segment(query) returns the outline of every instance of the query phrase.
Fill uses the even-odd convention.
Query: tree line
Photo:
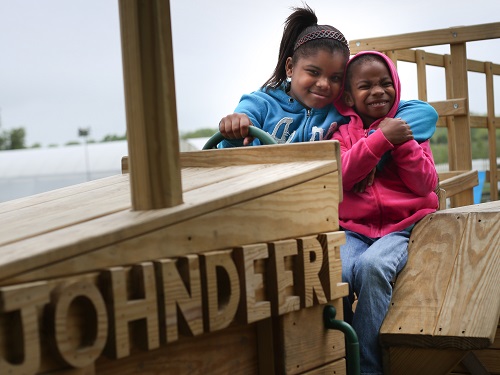
[[[42,146],[38,143],[27,148],[25,140],[27,131],[22,127],[9,130],[4,130],[0,131],[0,150],[10,150],[32,148],[38,148]],[[448,162],[448,144],[447,129],[443,128],[437,128],[435,133],[430,141],[435,163],[440,164]],[[471,133],[472,159],[488,159],[488,133],[487,129],[478,129],[472,128]],[[184,139],[204,137],[209,137],[217,132],[218,128],[204,128],[181,133],[180,138]],[[123,140],[127,139],[126,134],[122,135],[106,135],[100,142],[109,142]],[[500,145],[500,132],[496,131],[496,138],[497,145]],[[80,142],[74,141],[70,141],[64,145],[69,145],[80,144]],[[88,143],[96,143],[96,140],[89,140]],[[48,147],[54,147],[57,145],[51,145]]]
[[[36,143],[30,146],[26,146],[26,130],[22,127],[6,130],[0,130],[0,150],[14,150],[32,148],[40,148],[42,147],[40,143]],[[117,135],[106,135],[103,139],[97,142],[109,142],[122,140],[126,140],[126,134],[121,136]],[[70,141],[65,144],[66,146],[80,144],[80,142],[76,141]],[[90,139],[86,142],[91,143],[96,143],[97,141]],[[48,147],[56,147],[59,145],[52,144]]]

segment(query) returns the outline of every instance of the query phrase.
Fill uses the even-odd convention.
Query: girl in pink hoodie
[[[350,123],[339,126],[332,139],[340,141],[343,187],[343,200],[339,206],[339,217],[341,228],[346,232],[346,242],[341,248],[342,272],[344,281],[349,283],[350,294],[344,301],[345,318],[357,332],[360,344],[361,372],[365,374],[382,374],[382,364],[378,333],[389,306],[392,295],[391,282],[406,264],[408,242],[413,224],[438,208],[438,198],[435,192],[438,182],[438,178],[431,151],[429,139],[436,127],[412,127],[402,120],[393,118],[400,104],[400,82],[394,63],[383,54],[373,51],[357,53],[347,64],[343,91],[335,104],[341,115],[350,116]],[[358,298],[355,314],[351,311],[355,293]],[[405,118],[412,125],[411,118]]]

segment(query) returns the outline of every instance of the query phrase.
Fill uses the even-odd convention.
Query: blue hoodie
[[[285,92],[285,83],[282,86],[276,89],[270,88],[264,88],[249,94],[244,94],[234,112],[246,114],[253,125],[269,133],[279,143],[285,143],[326,140],[331,138],[337,124],[344,124],[348,122],[348,117],[341,116],[332,104],[320,109],[307,109]],[[230,147],[242,145],[242,140],[222,141],[219,147]],[[255,140],[253,145],[259,145],[259,141]]]
[[[349,117],[342,116],[332,104],[320,109],[308,109],[294,99],[285,92],[286,83],[276,89],[270,88],[264,88],[242,96],[234,112],[246,114],[253,125],[267,132],[279,143],[286,143],[327,140],[331,138],[338,125],[349,123]],[[434,133],[437,116],[436,111],[428,103],[416,100],[401,101],[395,117],[401,117],[411,125],[416,139],[428,139]],[[244,140],[224,140],[217,146],[220,148],[242,146]],[[426,134],[418,134],[418,129],[422,129]],[[253,145],[260,145],[259,140],[254,140]]]

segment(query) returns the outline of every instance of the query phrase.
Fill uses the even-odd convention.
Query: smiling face
[[[347,105],[354,108],[362,120],[365,128],[367,128],[376,120],[385,117],[393,106],[396,96],[396,92],[393,81],[387,66],[379,57],[362,61],[350,65],[347,77],[349,81],[346,88],[344,100]]]
[[[297,57],[295,63],[290,56],[286,63],[286,71],[287,75],[291,80],[289,95],[299,102],[307,108],[311,108],[320,109],[331,103],[339,94],[341,88],[345,65],[347,61],[343,54],[339,51],[329,52],[320,48],[315,54]]]

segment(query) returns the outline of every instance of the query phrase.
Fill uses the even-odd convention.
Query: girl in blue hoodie
[[[339,95],[342,86],[345,67],[350,55],[348,42],[340,31],[329,25],[317,25],[318,20],[313,10],[306,5],[302,8],[296,8],[286,21],[280,46],[278,60],[273,74],[260,89],[249,94],[243,95],[233,114],[221,118],[219,130],[226,140],[220,143],[218,147],[231,147],[251,144],[256,145],[261,143],[248,136],[248,126],[255,126],[267,132],[279,143],[316,141],[330,139],[337,125],[348,123],[348,118],[341,115],[333,103]],[[400,103],[396,115],[405,119],[412,127],[420,124],[429,131],[428,138],[434,132],[437,119],[437,112],[427,103],[415,100]]]

